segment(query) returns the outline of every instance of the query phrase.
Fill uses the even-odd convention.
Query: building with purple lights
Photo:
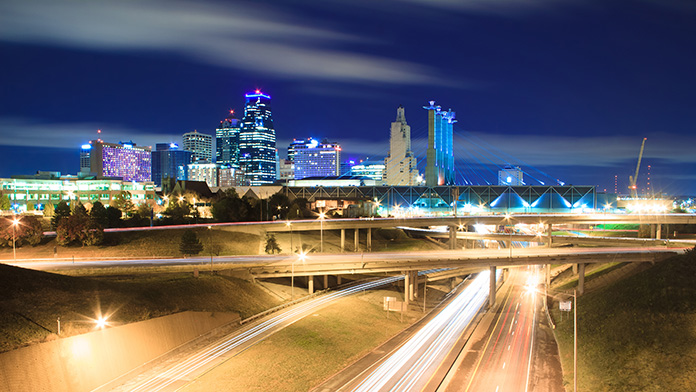
[[[338,176],[340,167],[340,157],[341,147],[336,143],[331,143],[325,140],[320,143],[316,140],[311,138],[303,143],[296,143],[294,154],[294,179],[298,180],[309,177],[317,177]]]
[[[131,181],[144,182],[151,181],[152,159],[151,148],[138,146],[132,142],[107,143],[99,139],[89,141],[89,145],[82,145],[82,151],[89,150],[90,173],[94,174],[99,178],[103,177],[112,178],[121,178],[125,181]]]

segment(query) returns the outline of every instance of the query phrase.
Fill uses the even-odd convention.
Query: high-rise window
[[[229,116],[221,122],[215,133],[216,137],[216,163],[227,165],[233,168],[239,168],[240,164],[239,160],[240,156],[239,152],[239,135],[241,128],[241,121],[234,117],[234,112],[231,110]]]
[[[202,161],[207,162],[212,162],[213,154],[213,143],[211,135],[204,133],[200,133],[195,130],[192,132],[188,132],[183,135],[183,150],[192,152],[192,162]]]

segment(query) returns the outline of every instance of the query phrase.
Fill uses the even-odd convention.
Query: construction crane
[[[641,146],[637,164],[634,176],[629,176],[629,187],[632,198],[637,198],[637,180],[639,172],[640,165],[644,149],[646,138],[644,138]]]

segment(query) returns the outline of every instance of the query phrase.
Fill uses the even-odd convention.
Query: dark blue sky
[[[690,1],[473,0],[287,1],[269,2],[189,2],[141,1],[137,2],[3,1],[0,6],[0,177],[42,170],[78,171],[78,147],[101,130],[106,141],[130,140],[143,145],[180,140],[181,134],[193,130],[211,133],[230,108],[242,113],[244,93],[259,88],[271,95],[279,149],[283,156],[291,138],[324,137],[342,144],[347,156],[381,158],[388,152],[389,123],[395,119],[397,105],[403,104],[413,134],[415,155],[423,158],[427,116],[422,107],[430,100],[457,112],[455,147],[460,179],[482,184],[497,181],[489,170],[471,171],[481,164],[518,164],[528,173],[527,182],[561,180],[569,184],[595,185],[613,192],[615,174],[622,193],[635,166],[642,137],[648,137],[638,188],[646,189],[647,165],[651,165],[652,189],[668,193],[696,195],[696,54],[696,5]]]

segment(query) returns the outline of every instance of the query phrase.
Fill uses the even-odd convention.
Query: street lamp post
[[[296,260],[291,262],[291,300],[294,300],[294,265],[296,261]],[[304,264],[305,260],[306,254],[302,252],[301,252],[297,254],[298,257]]]
[[[326,215],[323,211],[319,216],[320,222],[320,252],[323,253],[323,222]]]
[[[13,259],[16,260],[16,226],[18,225],[19,221],[16,217],[14,217],[12,222],[13,238]]]
[[[293,238],[292,225],[290,221],[286,221],[286,226],[288,226],[290,230],[290,251],[291,255],[294,251],[293,248]]]

